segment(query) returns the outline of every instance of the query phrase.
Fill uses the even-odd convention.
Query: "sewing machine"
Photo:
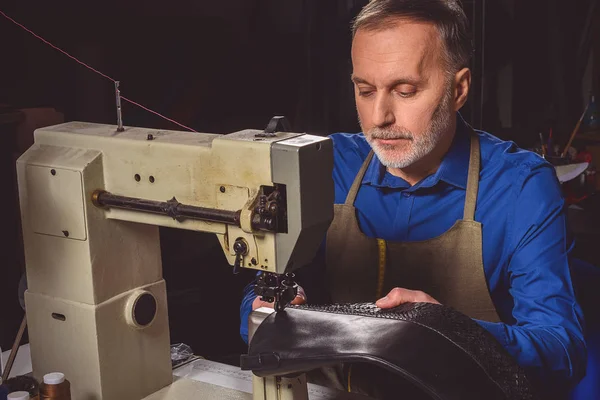
[[[333,217],[332,148],[331,139],[303,134],[249,130],[223,135],[138,128],[117,128],[113,125],[72,122],[36,130],[34,145],[19,158],[17,167],[28,286],[25,298],[34,376],[39,379],[46,373],[60,370],[69,379],[74,400],[114,400],[192,398],[208,398],[192,383],[177,379],[178,388],[173,388],[165,282],[162,277],[158,226],[216,233],[229,263],[236,269],[247,268],[265,272],[259,293],[274,301],[280,311],[296,294],[291,272],[312,260]],[[306,399],[306,381],[299,378],[283,383],[280,377],[259,378],[254,376],[254,399]],[[263,310],[253,315],[258,319],[270,311]]]

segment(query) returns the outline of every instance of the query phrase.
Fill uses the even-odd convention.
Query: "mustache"
[[[383,128],[376,127],[371,129],[367,132],[368,136],[371,140],[376,139],[388,140],[401,139],[413,140],[414,138],[413,133],[405,129]]]

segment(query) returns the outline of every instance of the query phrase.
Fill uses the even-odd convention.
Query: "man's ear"
[[[469,68],[464,68],[456,73],[454,80],[454,91],[453,95],[454,107],[455,111],[460,110],[467,100],[471,82],[471,72]]]

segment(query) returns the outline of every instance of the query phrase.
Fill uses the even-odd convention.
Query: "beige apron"
[[[490,296],[484,272],[482,253],[482,225],[474,220],[478,190],[480,163],[479,141],[476,134],[472,132],[469,166],[463,219],[457,221],[449,230],[437,237],[428,240],[413,242],[390,242],[368,237],[361,232],[357,219],[354,203],[366,171],[373,156],[372,151],[361,167],[347,196],[345,204],[334,205],[334,219],[327,234],[326,251],[327,275],[332,302],[338,303],[372,302],[383,296],[396,286],[425,292],[444,305],[450,306],[472,318],[495,322],[500,321]]]
[[[396,286],[425,292],[444,305],[450,306],[473,318],[495,322],[500,320],[491,299],[484,272],[482,253],[482,225],[474,220],[479,180],[480,161],[479,140],[473,131],[471,137],[471,148],[463,219],[457,221],[448,231],[432,239],[415,242],[391,242],[368,237],[361,232],[357,219],[354,203],[366,171],[373,156],[372,151],[363,164],[355,179],[344,204],[334,206],[334,219],[327,234],[326,251],[327,277],[332,303],[374,302]],[[308,374],[310,382],[339,389],[371,395],[377,395],[386,389],[389,379],[396,380],[386,376],[384,372],[371,370],[366,364],[326,366]],[[408,385],[403,391],[415,390]]]

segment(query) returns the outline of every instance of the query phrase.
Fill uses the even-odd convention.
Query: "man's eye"
[[[405,98],[409,98],[415,95],[417,93],[414,91],[410,92],[398,92],[401,97]]]
[[[373,91],[359,91],[358,93],[360,97],[370,97],[368,96],[372,95]]]

